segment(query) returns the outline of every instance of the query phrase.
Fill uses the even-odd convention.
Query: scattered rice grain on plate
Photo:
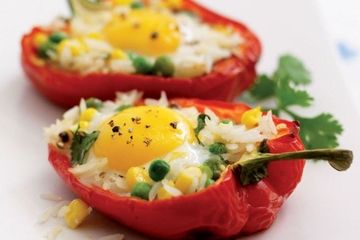
[[[63,227],[59,226],[55,226],[57,227],[54,227],[51,231],[47,233],[46,238],[46,239],[51,240],[55,240],[63,230]]]
[[[55,217],[57,216],[59,211],[62,207],[67,205],[68,203],[69,205],[69,201],[61,201],[54,206],[50,207],[41,214],[38,220],[38,223],[41,224],[42,224],[48,221],[51,217]]]
[[[42,193],[41,195],[40,193],[40,198],[44,200],[54,201],[59,202],[57,201],[61,201],[64,199],[60,196],[52,193]]]

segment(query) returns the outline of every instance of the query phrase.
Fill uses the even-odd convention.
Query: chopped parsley
[[[88,152],[97,139],[100,132],[99,131],[95,131],[89,134],[82,131],[77,130],[74,134],[73,140],[70,148],[71,152],[71,161],[72,165],[81,165],[85,163],[85,158]]]

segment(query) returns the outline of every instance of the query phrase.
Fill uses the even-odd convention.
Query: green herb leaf
[[[278,67],[272,76],[266,75],[260,75],[257,79],[255,84],[250,91],[250,95],[255,102],[260,100],[269,99],[268,104],[268,109],[271,109],[276,116],[285,113],[294,119],[300,122],[301,126],[300,134],[304,143],[308,149],[321,148],[329,148],[338,146],[338,142],[337,138],[342,134],[342,126],[331,114],[321,113],[317,116],[313,117],[305,117],[298,114],[290,109],[289,108],[294,106],[305,107],[310,107],[312,104],[314,99],[305,89],[299,89],[299,85],[305,85],[311,83],[311,78],[309,72],[301,61],[295,57],[290,55],[284,55],[280,57]]]
[[[116,112],[120,112],[124,110],[132,107],[132,105],[128,105],[124,104],[126,105],[122,105],[115,109]]]
[[[343,131],[343,129],[339,122],[330,114],[326,113],[323,113],[313,118],[300,118],[296,119],[301,123],[301,129],[300,134],[303,141],[307,149],[324,148],[333,148],[338,146],[338,142],[337,138],[340,136]]]
[[[251,95],[258,100],[262,100],[270,97],[274,95],[275,93],[276,86],[276,82],[266,75],[261,75],[259,76],[258,76],[255,82],[255,83],[251,89],[250,92]]]
[[[131,2],[130,7],[133,9],[140,9],[144,7],[144,4],[140,1],[136,1],[132,3]]]
[[[301,84],[303,85],[311,83],[311,77],[309,72],[305,67],[301,61],[295,57],[291,55],[284,55],[280,57],[278,67],[274,74],[274,79],[286,80],[286,81],[290,82],[290,81],[298,85]]]
[[[298,106],[306,107],[310,106],[313,100],[313,98],[305,91],[301,90],[297,90],[291,87],[290,84],[284,81],[279,81],[276,91],[277,100],[280,107],[281,108],[285,108],[291,106],[297,105]]]
[[[86,133],[82,131],[77,130],[74,134],[73,140],[70,148],[71,152],[71,161],[72,165],[80,165],[84,164],[84,161],[87,154],[90,149],[97,139],[100,132],[99,131],[95,131],[89,134]]]
[[[252,164],[249,164],[244,167],[238,168],[237,169],[236,174],[240,177],[240,181],[243,186],[249,185],[250,184],[254,184],[260,181],[266,177],[268,173],[267,168],[267,164],[265,163],[256,163]]]
[[[197,121],[197,127],[194,129],[195,135],[199,143],[199,144],[203,145],[200,140],[198,136],[201,130],[205,128],[205,120],[207,117],[210,121],[211,117],[203,113],[202,113],[198,116]]]
[[[86,104],[86,107],[89,108],[94,108],[98,110],[102,108],[103,107],[103,103],[100,99],[94,98],[89,98],[85,100]]]
[[[212,175],[212,179],[216,180],[217,179],[219,178],[223,169],[223,168],[225,165],[224,161],[219,157],[217,156],[215,156],[209,159],[204,162],[204,165],[209,167],[211,170],[213,174]]]

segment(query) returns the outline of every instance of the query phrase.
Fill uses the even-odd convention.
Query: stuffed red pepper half
[[[78,103],[81,98],[96,97],[102,99],[114,99],[116,91],[126,91],[137,89],[144,92],[145,96],[159,97],[162,90],[172,97],[191,97],[229,101],[251,85],[255,78],[255,66],[260,54],[260,43],[254,34],[242,24],[219,15],[189,0],[153,0],[149,1],[133,0],[105,0],[101,1],[79,0],[68,0],[75,14],[70,18],[59,18],[48,27],[36,27],[22,38],[22,65],[26,74],[40,92],[56,103],[65,106],[72,106]]]
[[[230,101],[251,85],[255,78],[255,66],[260,54],[260,43],[254,34],[242,24],[219,15],[189,0],[153,0],[149,1],[131,0],[92,1],[88,0],[70,0],[74,15],[67,19],[58,19],[48,27],[36,27],[22,38],[22,66],[28,77],[42,94],[58,104],[65,106],[72,106],[78,103],[81,98],[96,97],[102,99],[114,99],[116,91],[128,91],[135,89],[142,90],[147,97],[159,97],[162,90],[167,92],[170,97],[192,97]]]
[[[82,200],[72,203],[65,218],[69,226],[76,227],[87,215],[86,204],[129,227],[151,236],[165,239],[199,237],[226,238],[244,234],[250,234],[267,228],[273,223],[280,208],[296,187],[302,175],[305,160],[290,160],[305,158],[327,158],[333,167],[339,170],[345,170],[351,162],[351,152],[339,150],[327,150],[303,151],[303,145],[298,135],[299,127],[297,123],[276,118],[269,112],[262,113],[260,108],[252,108],[240,103],[229,103],[214,101],[182,99],[167,100],[165,93],[159,100],[149,99],[142,100],[140,92],[118,93],[115,101],[101,101],[97,99],[82,100],[79,106],[75,106],[65,113],[61,119],[45,130],[49,145],[49,160],[57,172],[66,183]]]

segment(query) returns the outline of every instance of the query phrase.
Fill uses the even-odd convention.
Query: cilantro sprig
[[[300,135],[307,149],[324,148],[333,148],[338,146],[338,138],[343,131],[342,124],[329,113],[321,113],[315,116],[311,117],[302,116],[291,109],[293,107],[310,107],[315,99],[303,88],[312,82],[311,76],[309,72],[302,62],[297,58],[291,55],[282,55],[279,60],[278,67],[272,75],[263,74],[258,77],[254,85],[249,92],[251,97],[256,101],[269,100],[274,107],[269,109],[278,115],[285,114],[300,122],[301,126]]]
[[[81,165],[85,163],[85,158],[88,152],[97,139],[99,135],[100,131],[93,131],[93,132],[89,134],[82,131],[76,130],[70,149],[71,149],[71,161],[72,165]]]

